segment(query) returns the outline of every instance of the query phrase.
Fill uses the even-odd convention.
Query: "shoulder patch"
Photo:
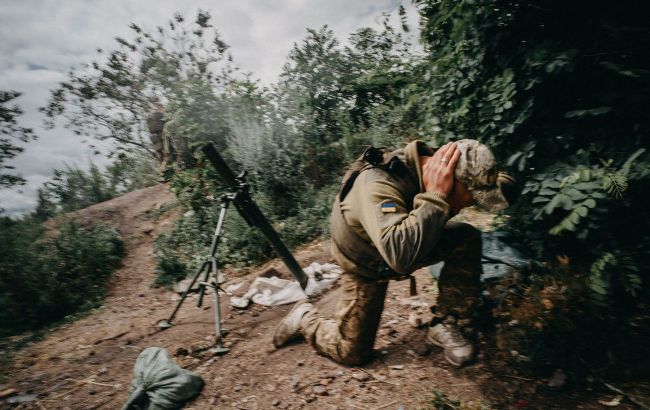
[[[383,213],[393,213],[397,211],[397,204],[394,202],[388,202],[381,204],[381,209]]]

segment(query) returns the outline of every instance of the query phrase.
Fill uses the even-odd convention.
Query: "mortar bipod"
[[[222,342],[223,330],[221,326],[221,322],[220,301],[219,292],[228,293],[219,286],[223,281],[219,271],[216,255],[217,248],[226,214],[229,207],[230,203],[236,199],[238,193],[226,193],[221,198],[221,207],[218,222],[212,240],[210,250],[210,254],[196,273],[187,289],[185,290],[168,319],[161,320],[158,325],[162,330],[171,327],[174,318],[187,296],[191,293],[198,293],[197,307],[201,308],[206,287],[212,288],[214,297],[215,327],[215,346],[212,351],[216,354],[222,354],[227,353],[230,349],[223,347]],[[194,287],[198,280],[198,288]],[[202,274],[204,279],[199,280]]]

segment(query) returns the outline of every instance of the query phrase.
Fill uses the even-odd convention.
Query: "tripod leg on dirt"
[[[213,350],[213,354],[223,354],[227,353],[230,349],[223,347],[222,342],[221,312],[220,307],[220,300],[219,293],[220,287],[218,275],[219,276],[217,268],[217,263],[215,258],[213,258],[211,265],[214,272],[214,299],[215,309],[214,307],[215,315],[215,334],[216,336],[215,347]]]
[[[201,274],[205,271],[209,272],[210,266],[210,262],[206,261],[196,273],[193,278],[191,283],[182,295],[180,300],[177,303],[169,318],[161,321],[158,326],[161,328],[168,328],[172,326],[171,322],[172,322],[177,312],[180,308],[185,299],[192,290],[194,285]],[[203,290],[204,286],[200,289]]]
[[[199,287],[197,303],[196,307],[200,307],[202,306],[204,294],[205,294],[206,286],[209,286],[209,280],[212,268],[211,262],[207,261],[204,264],[205,267],[207,265],[204,276],[202,281],[199,281],[200,286]]]

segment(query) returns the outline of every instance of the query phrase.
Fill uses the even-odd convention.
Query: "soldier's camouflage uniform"
[[[179,168],[184,169],[190,167],[193,161],[188,139],[183,136],[178,136],[175,131],[176,123],[173,119],[168,119],[163,111],[154,111],[148,116],[147,123],[150,134],[150,140],[159,164],[159,172],[162,177],[168,166],[175,163]]]
[[[408,275],[417,269],[444,260],[439,282],[439,296],[435,314],[443,317],[450,314],[460,319],[469,317],[479,298],[481,268],[481,236],[479,231],[465,223],[449,222],[450,206],[441,195],[423,190],[420,155],[432,156],[434,151],[421,141],[414,141],[405,147],[385,156],[386,167],[367,167],[359,173],[342,201],[337,196],[332,213],[332,255],[344,271],[341,280],[341,295],[334,318],[329,318],[313,309],[302,317],[301,330],[306,339],[320,353],[345,364],[358,365],[371,359],[389,279],[393,279],[398,275]],[[349,178],[350,171],[343,180]]]

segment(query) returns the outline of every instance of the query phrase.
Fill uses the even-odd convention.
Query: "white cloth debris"
[[[240,308],[246,308],[251,301],[258,304],[268,306],[274,306],[292,303],[314,296],[320,293],[331,286],[339,277],[342,272],[341,268],[337,265],[331,264],[320,264],[315,262],[303,270],[308,276],[308,283],[304,292],[296,280],[290,281],[273,276],[269,278],[263,277],[256,278],[249,288],[248,292],[241,297],[230,297],[230,303],[233,307]]]
[[[245,282],[238,282],[240,283],[235,283],[230,285],[225,288],[226,293],[231,294],[229,293],[233,293],[237,291],[243,286]]]

